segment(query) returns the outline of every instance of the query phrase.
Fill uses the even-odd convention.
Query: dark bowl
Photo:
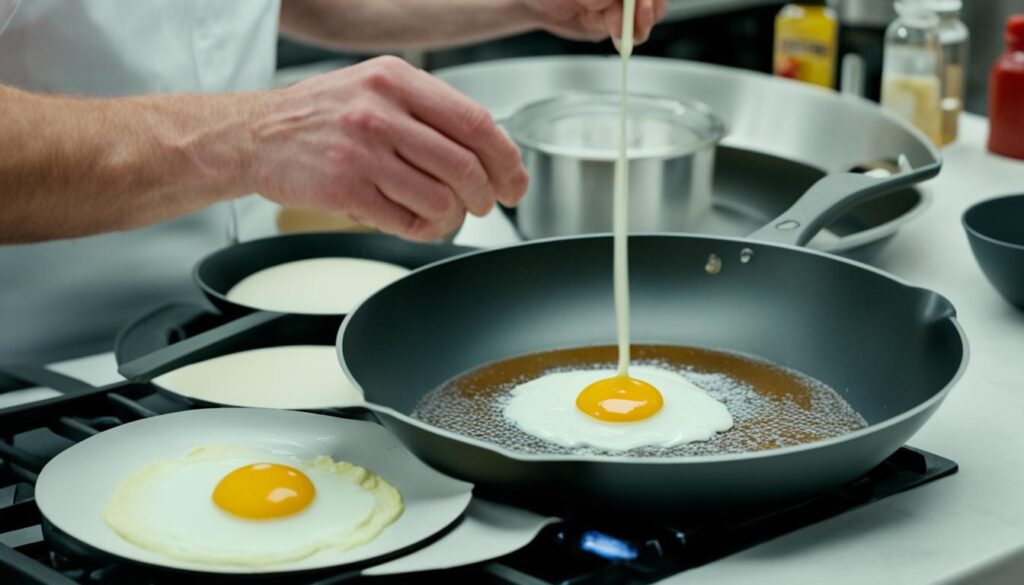
[[[1013,305],[1024,310],[1024,194],[989,199],[971,207],[963,214],[963,222],[973,254],[990,283]]]

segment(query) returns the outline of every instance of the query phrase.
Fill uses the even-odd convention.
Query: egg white
[[[617,375],[615,370],[584,370],[550,373],[515,387],[503,411],[505,417],[526,433],[565,447],[588,446],[610,451],[624,451],[644,446],[669,447],[708,439],[733,427],[733,419],[725,406],[678,373],[651,366],[630,366],[630,376],[653,385],[662,393],[663,406],[654,416],[635,422],[605,422],[585,414],[576,407],[577,396],[588,384]]]
[[[321,456],[309,461],[301,461],[269,452],[231,445],[214,444],[196,448],[183,457],[156,461],[125,478],[117,487],[103,513],[106,524],[123,538],[142,548],[178,559],[204,563],[246,566],[261,566],[299,560],[324,549],[345,550],[370,542],[401,514],[403,507],[401,495],[391,484],[363,467]],[[316,494],[310,505],[294,515],[272,520],[247,520],[228,513],[215,505],[212,496],[215,487],[225,475],[240,467],[259,462],[284,464],[300,470],[314,483]]]

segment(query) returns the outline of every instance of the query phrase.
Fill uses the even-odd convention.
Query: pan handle
[[[52,389],[67,395],[71,395],[93,390],[93,386],[81,380],[60,373],[42,366],[28,365],[0,364],[0,393],[9,385],[1,382],[10,381],[16,383],[18,388],[33,386]]]
[[[813,185],[788,209],[765,226],[751,234],[748,238],[759,241],[797,246],[804,246],[820,231],[855,206],[873,198],[936,176],[941,168],[941,162],[937,161],[916,169],[903,171],[891,176],[881,178],[865,174],[842,172],[828,174]]]
[[[290,314],[265,311],[258,311],[246,315],[198,335],[173,344],[119,366],[117,371],[127,379],[134,382],[148,382],[162,374],[195,362],[219,356],[228,350],[240,351],[245,348],[238,347],[239,338],[259,338],[258,331],[270,328],[277,322],[290,317]]]

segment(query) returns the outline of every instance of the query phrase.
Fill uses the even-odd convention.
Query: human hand
[[[513,207],[525,193],[528,179],[517,148],[492,119],[487,110],[438,79],[394,57],[380,57],[299,83],[286,89],[271,92],[254,115],[253,190],[285,206],[340,212],[355,220],[410,239],[433,241],[458,229],[467,211],[480,217],[488,213],[496,201]]]
[[[602,40],[610,35],[616,42],[621,36],[623,13],[622,0],[522,0],[527,7],[535,16],[539,25],[556,35],[577,40]],[[647,40],[654,25],[663,18],[667,10],[667,0],[637,0],[634,19],[634,40],[638,44]]]

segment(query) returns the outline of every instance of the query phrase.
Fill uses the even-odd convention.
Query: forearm
[[[26,242],[79,236],[138,227],[194,211],[215,202],[246,193],[245,168],[250,157],[248,107],[257,95],[241,96],[174,95],[107,99],[85,99],[31,94],[0,85],[0,243]]]
[[[432,48],[460,45],[524,32],[538,27],[539,21],[521,0],[283,0],[281,12],[281,28],[285,33],[304,41],[340,49],[363,51],[386,51],[409,47]]]

